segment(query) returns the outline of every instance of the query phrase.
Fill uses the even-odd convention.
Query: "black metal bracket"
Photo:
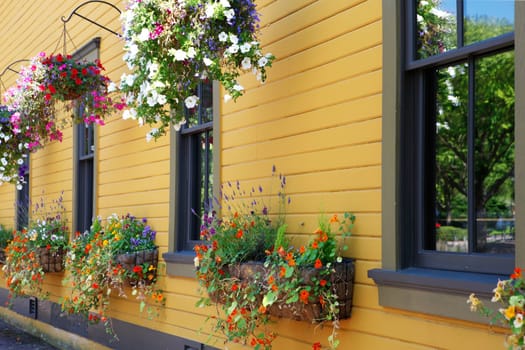
[[[18,74],[20,72],[18,71],[13,69],[12,66],[18,63],[25,62],[30,62],[30,60],[28,59],[20,59],[11,63],[7,66],[4,69],[0,74],[0,78],[8,71],[10,71]]]
[[[85,16],[78,13],[77,12],[80,8],[91,3],[101,3],[109,6],[116,10],[120,14],[122,13],[120,9],[114,5],[106,1],[98,0],[90,0],[83,3],[78,6],[71,12],[67,18],[66,19],[63,15],[61,18],[65,28],[66,23],[70,21],[73,16],[74,15],[75,15],[113,34],[117,36],[117,37],[121,37],[122,35],[108,28]]]

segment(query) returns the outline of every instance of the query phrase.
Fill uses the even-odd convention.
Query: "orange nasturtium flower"
[[[522,272],[521,268],[517,267],[514,269],[514,273],[509,277],[512,279],[516,279],[522,277]]]
[[[330,223],[339,222],[337,214],[334,214],[330,219],[329,221]]]
[[[314,266],[316,269],[320,269],[323,265],[320,259],[318,257],[315,262]]]
[[[308,304],[309,296],[310,295],[308,291],[303,289],[303,290],[300,291],[300,293],[299,297],[301,301],[305,304]]]

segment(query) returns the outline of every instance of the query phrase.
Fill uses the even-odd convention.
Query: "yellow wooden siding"
[[[260,0],[262,49],[277,56],[265,85],[260,85],[251,74],[242,75],[240,82],[247,91],[237,102],[221,103],[221,164],[218,168],[223,182],[239,180],[250,187],[260,183],[269,190],[272,180],[270,175],[273,164],[287,177],[287,193],[292,198],[286,213],[291,238],[304,241],[315,228],[319,215],[352,211],[358,216],[347,256],[357,258],[353,315],[351,319],[342,321],[339,333],[342,349],[460,349],[467,343],[470,349],[501,349],[502,335],[489,332],[487,327],[384,308],[378,305],[377,289],[366,271],[381,266],[381,190],[382,44],[381,0]],[[139,128],[134,121],[123,121],[118,113],[107,120],[107,125],[98,129],[96,145],[97,169],[96,212],[104,217],[114,213],[148,217],[157,234],[162,253],[168,250],[169,232],[170,139],[165,137],[156,142],[145,143],[147,127]],[[0,70],[17,59],[29,58],[41,51],[62,51],[62,16],[66,16],[83,1],[37,0],[2,0],[0,4],[2,19],[0,49]],[[198,285],[195,279],[166,276],[162,269],[159,284],[169,298],[159,320],[149,320],[134,311],[139,308],[136,300],[112,299],[113,316],[164,332],[205,342],[210,325],[204,325],[206,317],[213,309],[195,309]],[[43,193],[52,200],[62,192],[70,215],[72,210],[73,139],[71,129],[66,129],[63,143],[53,143],[31,156],[31,194],[34,201]],[[102,38],[100,56],[108,74],[116,82],[127,69],[122,60],[122,42],[111,34],[101,30],[76,16],[67,25],[69,36],[67,46],[69,54],[98,35]],[[303,322],[280,320],[277,324],[278,336],[274,349],[306,349],[315,341],[324,341],[329,332]],[[0,188],[0,224],[14,224],[15,187],[3,184]],[[105,7],[91,4],[79,12],[119,32],[118,13]],[[62,274],[52,274],[46,280],[46,288],[55,302],[68,291],[61,286]],[[1,80],[6,87],[13,83],[17,75],[8,73]],[[124,9],[124,1],[112,0],[117,7]],[[241,349],[233,344],[229,349]]]

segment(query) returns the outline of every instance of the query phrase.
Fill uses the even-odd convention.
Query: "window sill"
[[[163,258],[166,264],[166,272],[168,276],[183,277],[195,278],[194,253],[191,251],[182,251],[180,252],[168,252],[163,254]]]
[[[410,268],[397,271],[381,269],[373,269],[368,272],[368,276],[374,280],[378,287],[379,293],[379,304],[385,307],[393,308],[474,322],[486,323],[486,320],[476,313],[471,312],[466,302],[470,294],[474,293],[482,299],[490,299],[498,279],[505,279],[509,277],[502,275],[482,274],[415,268]]]

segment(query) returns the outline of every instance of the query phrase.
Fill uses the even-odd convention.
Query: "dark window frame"
[[[473,292],[484,298],[491,299],[492,291],[498,279],[506,279],[509,275],[451,271],[439,269],[414,267],[411,255],[413,242],[409,240],[413,233],[403,231],[405,218],[401,199],[408,194],[402,192],[400,159],[402,150],[401,141],[405,131],[400,119],[404,117],[403,102],[405,77],[403,73],[405,69],[414,69],[435,59],[430,58],[406,65],[406,44],[403,38],[406,33],[403,19],[406,14],[406,2],[382,0],[383,38],[383,113],[382,136],[383,141],[382,154],[382,249],[381,268],[369,269],[368,276],[373,279],[378,288],[379,304],[386,307],[476,322],[487,322],[482,317],[469,311],[466,302],[469,294]],[[525,135],[525,54],[525,2],[515,1],[514,37],[515,41],[515,135]],[[516,252],[514,261],[516,266],[525,266],[525,236],[520,229],[525,223],[525,137],[515,137]],[[464,49],[475,51],[481,54],[486,43],[470,45]],[[447,58],[448,62],[455,62],[454,51],[443,53],[442,58]],[[436,302],[428,303],[428,299]]]
[[[172,130],[170,134],[171,145],[170,150],[171,167],[170,172],[170,200],[169,241],[168,252],[164,253],[163,257],[166,263],[168,275],[194,277],[193,260],[194,256],[193,245],[199,241],[195,239],[199,232],[189,227],[183,220],[191,215],[195,219],[199,219],[191,212],[191,208],[186,205],[188,194],[183,192],[187,182],[187,175],[184,175],[184,163],[188,161],[189,154],[185,149],[183,136],[204,131],[211,132],[213,139],[212,161],[213,165],[213,187],[211,192],[216,196],[219,192],[220,182],[219,176],[220,156],[220,120],[219,116],[220,102],[220,91],[218,81],[212,81],[212,104],[213,114],[212,121],[205,121],[202,125],[184,128],[179,131]]]
[[[97,137],[97,130],[93,124],[88,125],[83,122],[73,126],[73,167],[74,171],[73,180],[73,201],[74,205],[73,220],[73,227],[75,231],[84,231],[89,229],[91,225],[95,211],[96,198],[95,197],[96,179],[95,175],[96,171],[96,162],[95,141]],[[101,37],[96,37],[75,52],[72,57],[80,60],[91,56],[99,60]]]

